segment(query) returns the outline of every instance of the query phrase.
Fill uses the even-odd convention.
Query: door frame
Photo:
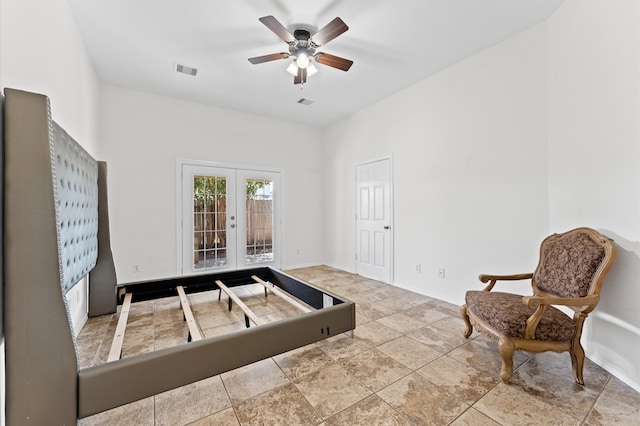
[[[247,170],[259,172],[261,171],[273,173],[277,173],[280,175],[278,196],[274,200],[274,210],[279,212],[278,217],[274,217],[274,225],[275,231],[274,240],[280,243],[276,246],[274,243],[274,254],[279,260],[277,268],[281,268],[284,263],[284,213],[284,171],[278,168],[232,163],[216,162],[210,161],[177,158],[175,165],[175,191],[176,237],[175,241],[176,247],[176,270],[177,276],[182,276],[186,274],[183,268],[184,240],[183,215],[184,209],[182,204],[183,198],[182,174],[183,166],[201,166],[206,167]],[[212,273],[210,269],[202,271],[202,274]],[[187,273],[187,275],[198,275],[198,273]],[[260,267],[260,264],[256,264],[255,267]]]
[[[354,249],[355,269],[355,273],[358,274],[358,261],[357,257],[358,253],[358,213],[357,209],[358,205],[358,174],[357,176],[358,167],[365,165],[387,160],[389,161],[389,166],[390,210],[390,232],[389,236],[390,250],[390,257],[389,261],[390,269],[390,273],[389,282],[386,284],[394,285],[395,280],[394,243],[395,228],[394,215],[394,180],[393,157],[394,156],[390,155],[358,163],[355,164],[353,169],[354,177],[354,208],[355,212],[354,217],[354,237],[355,244]]]

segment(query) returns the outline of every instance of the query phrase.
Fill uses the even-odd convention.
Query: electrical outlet
[[[137,273],[140,272],[140,265],[136,263],[132,264],[132,271],[133,273]]]
[[[417,273],[421,273],[421,264],[417,264],[416,267],[416,271]]]
[[[439,278],[444,279],[445,277],[445,268],[439,268],[438,272]]]

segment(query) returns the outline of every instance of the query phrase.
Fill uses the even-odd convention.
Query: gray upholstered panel
[[[89,316],[97,316],[116,312],[117,306],[116,288],[117,282],[116,273],[110,243],[110,233],[108,209],[107,184],[107,163],[100,161],[98,163],[98,190],[99,194],[98,205],[98,252],[99,254],[96,265],[91,271],[89,275]]]
[[[95,266],[98,253],[98,243],[97,239],[98,229],[98,166],[96,161],[56,123],[52,121],[51,130],[53,155],[52,160],[52,172],[56,185],[56,212],[59,236],[59,249],[60,263],[62,270],[63,290],[68,291]]]
[[[77,361],[72,330],[65,297],[62,290],[62,272],[58,250],[60,238],[55,205],[55,187],[52,172],[53,133],[48,100],[46,96],[5,88],[5,117],[4,260],[4,303],[6,371],[6,420],[8,425],[39,424],[75,424],[77,417],[76,395],[77,391]]]

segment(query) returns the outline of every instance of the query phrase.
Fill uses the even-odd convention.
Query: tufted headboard
[[[50,138],[52,153],[52,178],[55,182],[56,229],[58,234],[58,252],[60,259],[62,287],[65,292],[69,290],[92,270],[96,263],[98,252],[98,163],[56,123],[52,121]]]
[[[5,88],[4,121],[5,168],[4,173],[4,304],[6,366],[6,418],[8,424],[24,424],[27,420],[35,424],[46,424],[48,418],[64,418],[77,410],[75,399],[68,396],[77,394],[77,376],[78,372],[75,339],[65,294],[93,269],[98,259],[99,164],[51,118],[48,98],[42,95]],[[106,292],[109,304],[116,308],[115,273]],[[75,424],[75,416],[69,416],[67,424]]]

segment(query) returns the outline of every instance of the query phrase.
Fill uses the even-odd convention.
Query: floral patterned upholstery
[[[582,297],[586,296],[592,283],[592,279],[596,271],[601,264],[605,254],[605,248],[582,232],[568,235],[563,235],[547,241],[541,254],[540,263],[535,273],[534,278],[539,290],[562,297]]]
[[[492,327],[508,337],[523,339],[527,320],[535,311],[522,303],[522,295],[498,292],[476,291],[467,291],[466,296],[466,304],[470,310]],[[570,317],[552,306],[549,306],[542,317],[535,332],[535,338],[539,340],[554,341],[570,341],[575,333],[576,326]]]

